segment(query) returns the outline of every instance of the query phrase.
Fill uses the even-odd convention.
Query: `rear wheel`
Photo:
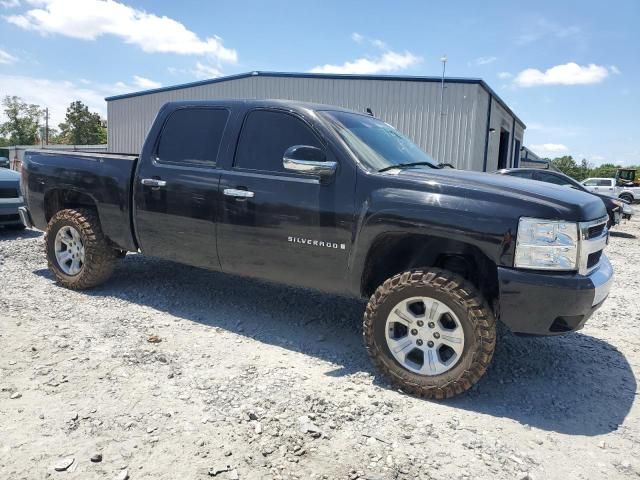
[[[496,333],[495,320],[481,294],[461,277],[447,271],[438,269],[408,271],[397,275],[384,282],[372,296],[366,309],[364,320],[364,338],[367,350],[373,361],[386,377],[403,390],[421,396],[440,399],[452,397],[469,389],[483,376],[491,360],[495,349]]]
[[[102,283],[108,279],[112,273],[116,254],[102,232],[98,218],[95,212],[89,209],[67,209],[59,212],[51,219],[48,225],[45,238],[46,251],[49,268],[55,276],[57,281],[64,286],[73,289],[84,289],[93,287]]]
[[[629,203],[633,203],[634,198],[633,197],[631,194],[627,193],[622,193],[619,197],[619,198],[628,202]]]

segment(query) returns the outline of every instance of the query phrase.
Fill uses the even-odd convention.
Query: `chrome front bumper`
[[[27,207],[22,206],[18,208],[18,213],[22,222],[26,227],[30,228],[34,228],[34,225]]]
[[[592,302],[592,306],[596,306],[602,303],[607,297],[610,291],[613,280],[613,269],[610,262],[604,253],[601,258],[597,269],[590,275],[590,279],[594,286],[594,297]]]

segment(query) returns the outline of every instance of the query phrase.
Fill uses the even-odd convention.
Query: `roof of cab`
[[[366,116],[367,113],[359,112],[342,107],[331,105],[292,100],[274,99],[213,99],[211,100],[185,100],[166,102],[165,107],[171,108],[191,106],[208,106],[231,107],[241,105],[251,108],[256,107],[279,107],[293,110],[322,111],[327,110],[348,112]]]

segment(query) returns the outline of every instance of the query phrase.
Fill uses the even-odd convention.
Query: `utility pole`
[[[48,145],[49,143],[49,116],[48,107],[46,107],[45,110],[45,144]]]
[[[440,115],[443,115],[443,98],[444,90],[445,72],[446,68],[447,56],[443,55],[440,60],[441,60],[443,66],[442,67],[441,91],[440,102]]]

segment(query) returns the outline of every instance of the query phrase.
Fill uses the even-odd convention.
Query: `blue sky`
[[[640,163],[640,26],[640,1],[557,1],[515,2],[491,1],[427,2],[238,0],[234,1],[84,0],[0,0],[0,95],[16,95],[51,108],[54,123],[62,118],[66,105],[77,97],[105,115],[104,96],[254,70],[397,74],[402,75],[440,75],[442,54],[448,56],[447,75],[484,78],[527,125],[525,143],[544,156],[571,154],[597,164],[609,161],[626,164]]]

